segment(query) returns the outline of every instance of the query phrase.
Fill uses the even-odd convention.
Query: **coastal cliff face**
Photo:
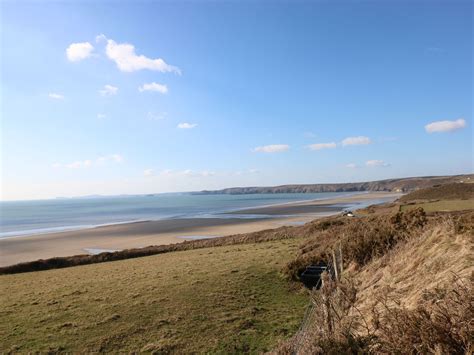
[[[218,190],[195,192],[195,194],[245,194],[268,193],[307,193],[332,192],[376,191],[408,192],[423,188],[431,187],[437,185],[458,182],[474,182],[474,173],[467,175],[445,176],[436,176],[393,179],[368,182],[348,183],[322,184],[285,185],[270,187],[237,187]]]

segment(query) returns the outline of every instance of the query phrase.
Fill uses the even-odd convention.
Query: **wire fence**
[[[318,327],[326,321],[323,319],[317,319],[321,316],[319,311],[320,304],[316,304],[315,299],[311,296],[311,300],[306,309],[303,319],[299,328],[293,339],[292,350],[293,355],[298,355],[302,354],[301,350],[305,344],[312,340],[309,338],[318,331]],[[327,265],[326,271],[329,275],[330,279],[338,281],[343,270],[342,261],[343,261],[342,254],[342,248],[339,246],[339,257],[337,257],[336,252],[332,252],[332,260]],[[317,284],[312,290],[312,292],[317,292],[323,284],[322,278],[320,278]]]

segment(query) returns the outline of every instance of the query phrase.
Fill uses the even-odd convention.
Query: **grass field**
[[[453,211],[470,210],[474,209],[474,200],[472,199],[467,200],[463,199],[456,200],[449,200],[417,203],[415,204],[401,205],[401,211],[404,211],[412,209],[422,207],[426,212],[449,211]]]
[[[308,298],[306,294],[289,290],[289,284],[279,272],[294,254],[300,239],[279,241],[193,250],[79,267],[21,274],[0,276],[0,297],[2,305],[0,312],[0,353],[14,350],[22,352],[39,351],[93,352],[98,351],[158,351],[231,353],[236,352],[259,352],[272,349],[279,341],[293,334],[301,321]]]

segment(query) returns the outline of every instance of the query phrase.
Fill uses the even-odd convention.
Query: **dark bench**
[[[305,286],[310,289],[314,288],[319,289],[321,286],[321,274],[325,271],[327,271],[327,263],[321,262],[317,264],[312,264],[306,268],[300,276],[300,279]]]

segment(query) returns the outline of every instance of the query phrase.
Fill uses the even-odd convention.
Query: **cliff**
[[[431,187],[443,184],[459,182],[467,182],[474,181],[474,174],[466,175],[414,177],[373,181],[369,182],[316,184],[285,185],[270,187],[236,187],[219,190],[206,190],[194,193],[197,194],[245,194],[268,193],[306,193],[329,192],[374,191],[410,192],[418,189]]]

